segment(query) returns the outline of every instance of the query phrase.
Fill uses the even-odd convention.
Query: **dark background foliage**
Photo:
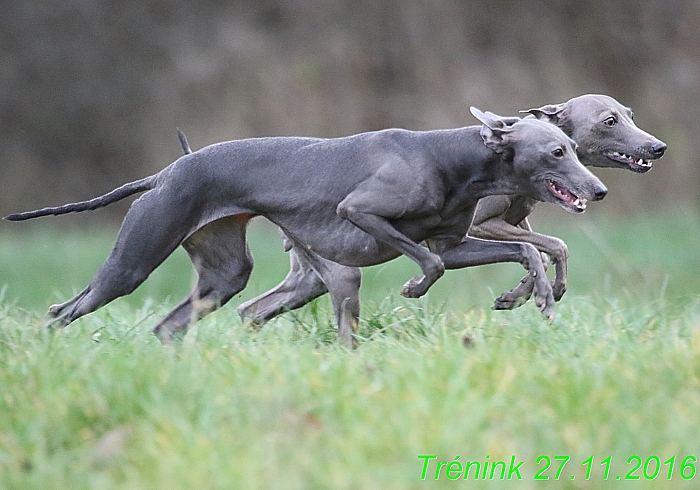
[[[1,214],[88,198],[161,169],[181,154],[174,128],[184,129],[194,149],[221,140],[268,135],[336,136],[393,126],[422,130],[475,124],[467,109],[471,105],[503,114],[564,100],[583,93],[608,93],[635,110],[637,124],[669,143],[668,155],[647,175],[605,170],[597,171],[611,189],[605,208],[623,215],[670,205],[698,206],[700,175],[694,156],[700,151],[700,3],[695,0],[626,0],[610,1],[506,0],[251,0],[187,2],[183,0],[2,0],[0,23],[0,206]]]

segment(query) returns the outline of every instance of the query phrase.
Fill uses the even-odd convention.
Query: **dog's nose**
[[[603,199],[607,194],[608,193],[608,189],[601,183],[601,184],[595,186],[594,193],[595,198],[594,200],[598,201]]]
[[[659,141],[652,146],[652,150],[655,156],[659,157],[663,156],[667,148],[666,144],[660,141]]]

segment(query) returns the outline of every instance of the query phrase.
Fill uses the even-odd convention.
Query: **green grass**
[[[275,284],[288,270],[276,231],[257,223],[250,235],[257,268],[247,290],[229,305],[199,322],[178,347],[164,348],[150,333],[150,327],[186,294],[193,281],[186,254],[177,253],[136,292],[76,322],[55,335],[40,327],[46,307],[81,290],[109,251],[115,235],[110,230],[64,233],[38,223],[21,235],[4,225],[0,242],[0,282],[5,284],[0,310],[0,489],[141,489],[240,488],[244,489],[569,488],[696,488],[700,475],[685,483],[678,470],[685,455],[700,457],[700,257],[693,242],[700,220],[693,212],[623,220],[591,214],[550,223],[535,221],[534,228],[563,237],[570,247],[570,290],[556,307],[555,321],[546,323],[531,303],[509,313],[489,310],[494,295],[517,284],[523,269],[510,263],[445,274],[426,299],[408,301],[395,295],[401,284],[418,270],[410,261],[400,260],[364,271],[361,347],[352,353],[336,345],[330,304],[325,298],[256,330],[241,327],[234,306]],[[449,481],[444,470],[436,482],[434,459],[423,482],[421,455],[435,455],[441,461],[522,461],[520,482]],[[627,458],[658,456],[662,465],[657,479],[628,482],[614,481],[633,469]],[[548,483],[533,482],[539,456],[570,455],[559,482],[553,481],[559,462],[553,460]],[[605,485],[601,460],[612,455],[609,481]],[[676,455],[672,481],[666,480],[668,466],[662,463]],[[585,460],[594,455],[590,480],[585,482]]]

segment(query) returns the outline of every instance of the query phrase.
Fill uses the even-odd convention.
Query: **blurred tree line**
[[[580,0],[576,2],[561,0],[206,0],[1,0],[0,27],[0,213],[6,213],[93,197],[120,184],[158,171],[181,154],[174,128],[184,129],[194,149],[222,140],[269,135],[338,136],[390,126],[424,130],[475,124],[467,109],[471,105],[503,114],[564,100],[583,93],[608,93],[635,110],[638,125],[669,143],[669,152],[647,175],[605,170],[597,172],[612,190],[606,208],[628,213],[671,204],[699,205],[700,169],[693,156],[700,151],[700,2],[696,0]]]

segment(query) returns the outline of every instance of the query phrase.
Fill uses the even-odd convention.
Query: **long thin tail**
[[[155,175],[133,182],[125,184],[115,189],[104,195],[85,201],[63,205],[56,207],[49,207],[37,210],[13,214],[5,217],[4,219],[10,221],[20,221],[48,215],[58,215],[97,209],[118,201],[136,193],[147,191],[155,187],[156,179],[156,175]]]
[[[178,127],[177,129],[178,139],[179,139],[183,152],[185,155],[193,153],[190,146],[184,133]]]

